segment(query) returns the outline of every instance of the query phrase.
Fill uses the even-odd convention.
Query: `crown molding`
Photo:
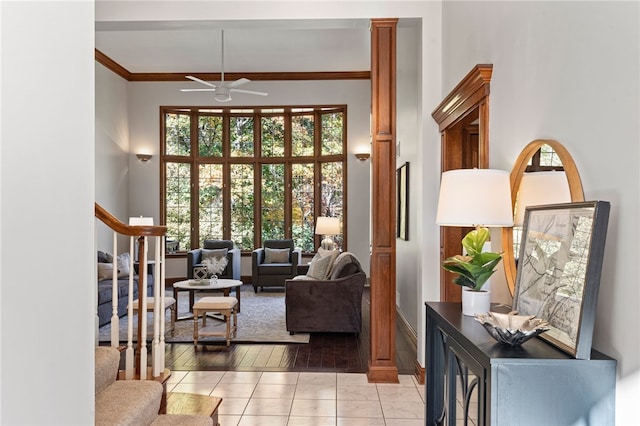
[[[247,78],[253,81],[273,81],[328,80],[370,80],[371,76],[371,71],[336,71],[334,72],[251,72],[247,73],[229,72],[225,72],[225,79],[230,81],[242,78]],[[97,49],[95,49],[95,60],[116,74],[128,81],[137,82],[163,82],[177,81],[181,82],[185,81],[187,75],[192,75],[197,77],[206,81],[221,81],[221,73],[137,73],[133,73],[129,71]]]

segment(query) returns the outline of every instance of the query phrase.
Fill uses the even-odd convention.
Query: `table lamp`
[[[339,218],[335,217],[318,217],[316,223],[315,234],[321,235],[325,236],[321,243],[321,248],[328,250],[335,250],[336,246],[334,242],[331,237],[340,233],[340,223]]]
[[[510,176],[508,171],[488,169],[461,169],[448,171],[442,173],[436,221],[438,225],[460,227],[475,226],[476,230],[469,232],[463,241],[474,237],[485,236],[477,240],[477,245],[483,245],[474,251],[500,257],[498,253],[489,253],[488,230],[484,229],[490,227],[507,227],[513,225],[513,212],[511,203]],[[448,258],[445,262],[456,259],[463,264],[476,266],[475,272],[463,273],[464,269],[459,270],[459,276],[453,281],[457,284],[464,285],[462,293],[462,314],[471,316],[478,313],[485,314],[490,308],[489,276],[495,271],[493,262],[486,262],[473,253],[464,253],[467,258],[456,256]],[[477,260],[485,263],[476,264]],[[445,266],[446,270],[454,271]]]
[[[460,169],[447,171],[442,173],[437,212],[436,223],[441,226],[505,227],[513,226],[513,213],[511,205],[511,198],[509,172],[500,170],[488,169]]]

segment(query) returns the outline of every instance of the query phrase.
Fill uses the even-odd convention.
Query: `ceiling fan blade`
[[[250,80],[246,78],[241,78],[225,85],[229,88],[233,88],[250,82]]]
[[[186,78],[191,80],[211,87],[215,89],[216,87],[215,85],[206,81],[200,79],[196,77],[189,75],[187,75]]]
[[[238,89],[231,89],[228,91],[233,92],[243,93],[250,94],[264,96],[268,96],[268,93],[262,92],[253,91]]]
[[[213,88],[209,89],[180,89],[180,91],[185,92],[214,92],[217,90]]]

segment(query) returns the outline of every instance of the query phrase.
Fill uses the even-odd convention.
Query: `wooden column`
[[[372,240],[371,277],[371,316],[370,320],[371,342],[368,376],[369,382],[398,383],[398,375],[395,356],[396,310],[395,306],[396,288],[396,173],[395,125],[396,121],[396,35],[397,19],[373,19],[371,23],[371,81],[372,113],[371,117],[372,149]]]

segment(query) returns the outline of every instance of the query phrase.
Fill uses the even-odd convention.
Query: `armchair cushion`
[[[265,247],[265,256],[264,263],[290,263],[290,254],[291,250],[288,248],[279,249],[275,248],[271,248]]]

